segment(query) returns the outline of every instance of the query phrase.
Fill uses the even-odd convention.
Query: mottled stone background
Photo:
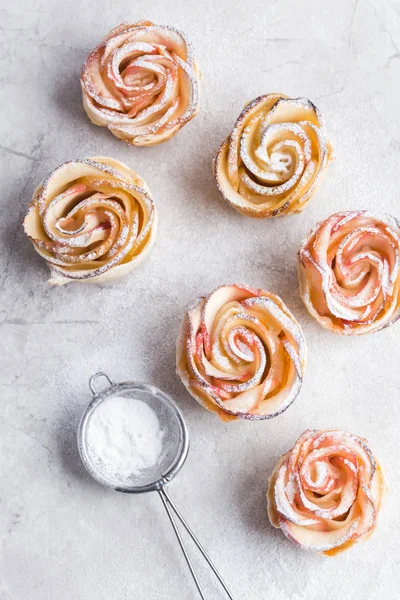
[[[75,446],[76,423],[90,398],[88,377],[103,368],[117,380],[140,379],[158,385],[177,400],[186,415],[192,439],[190,458],[170,490],[230,584],[237,600],[395,599],[399,597],[400,519],[399,511],[400,325],[370,336],[344,340],[320,328],[307,313],[298,295],[295,254],[303,237],[315,222],[340,209],[373,208],[399,215],[400,113],[400,0],[320,0],[174,1],[27,0],[1,3],[1,30],[1,268],[0,565],[0,600],[193,600],[197,595],[157,495],[137,497],[107,493],[84,475]],[[287,413],[266,423],[223,423],[193,402],[173,373],[176,331],[187,302],[221,284],[235,281],[266,288],[281,295],[303,325],[309,348],[309,362],[302,393]],[[70,285],[58,289],[47,286],[47,269],[21,231],[22,218],[35,186],[57,163],[98,154],[114,156],[137,170],[149,184],[160,212],[158,244],[140,269],[115,285]],[[377,532],[370,541],[332,560],[299,551],[268,524],[264,496],[271,467],[306,427],[341,427],[367,437],[386,468],[390,489]],[[116,24],[144,18],[183,29],[192,40],[203,72],[201,113],[171,141],[154,148],[131,148],[89,122],[81,106],[79,74],[88,51]],[[235,213],[219,199],[211,174],[211,159],[246,101],[272,91],[311,98],[323,112],[336,150],[336,162],[330,167],[322,189],[301,215],[257,223]],[[197,561],[210,600],[221,597],[210,575]]]

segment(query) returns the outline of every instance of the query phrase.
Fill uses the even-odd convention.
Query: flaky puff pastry
[[[276,466],[270,479],[267,497],[269,518],[272,525],[281,529],[290,540],[301,548],[329,556],[334,555],[347,549],[357,542],[367,539],[375,529],[383,497],[386,492],[386,486],[381,467],[365,439],[339,430],[307,430],[299,438],[292,449],[282,457]]]
[[[231,206],[244,215],[256,218],[267,218],[294,213],[303,210],[313,194],[329,161],[332,157],[332,148],[327,136],[321,114],[311,101],[305,98],[292,99],[282,94],[268,94],[254,99],[243,109],[236,122],[230,135],[221,145],[213,164],[214,175],[218,189]]]
[[[306,345],[300,326],[290,311],[279,297],[260,289],[235,284],[222,286],[207,296],[201,298],[187,311],[182,324],[177,346],[177,372],[188,391],[205,408],[216,413],[224,420],[241,419],[260,420],[275,417],[288,408],[298,395],[302,383],[306,358]]]
[[[310,232],[300,249],[298,255],[300,291],[303,300],[311,315],[324,327],[338,334],[357,335],[377,331],[394,323],[400,316],[400,222],[390,215],[360,210],[340,212],[329,217]]]
[[[33,243],[36,251],[46,260],[51,272],[50,283],[60,285],[73,281],[102,282],[124,275],[140,263],[149,252],[155,240],[157,225],[157,214],[149,189],[139,175],[125,165],[111,158],[94,157],[89,159],[75,160],[62,164],[51,172],[35,191],[24,221],[25,232]]]
[[[146,146],[157,144],[167,140],[176,134],[180,128],[195,116],[199,109],[199,72],[190,44],[183,33],[169,27],[155,25],[149,21],[141,21],[134,24],[122,24],[112,30],[96,48],[91,52],[86,60],[81,77],[81,83],[84,107],[93,124],[106,127],[117,137],[133,145]]]

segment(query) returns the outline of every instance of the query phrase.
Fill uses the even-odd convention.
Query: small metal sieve
[[[154,385],[138,382],[115,383],[105,372],[98,372],[89,379],[89,387],[94,397],[82,417],[78,430],[78,448],[83,463],[87,471],[98,483],[111,490],[128,493],[158,492],[173,528],[201,598],[205,600],[205,596],[188,555],[174,516],[175,515],[189,534],[219,581],[230,600],[234,599],[211,560],[176,506],[167,493],[165,487],[175,476],[179,472],[185,461],[188,453],[189,443],[188,431],[181,411],[172,399]],[[106,399],[114,396],[119,396],[140,400],[147,404],[157,415],[163,434],[163,449],[158,463],[155,467],[141,471],[137,476],[131,477],[127,480],[122,480],[104,474],[89,453],[88,426],[90,420],[99,405]],[[94,386],[95,380],[101,377],[105,378],[109,385],[97,392]]]

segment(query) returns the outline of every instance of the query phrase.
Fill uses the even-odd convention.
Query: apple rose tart
[[[302,211],[313,194],[332,155],[332,149],[326,133],[321,114],[311,101],[305,98],[292,99],[282,94],[268,94],[254,99],[243,109],[236,122],[230,135],[220,146],[213,166],[216,183],[221,194],[236,210],[245,215],[257,218],[268,218]]]
[[[300,292],[304,302],[311,315],[324,327],[338,334],[354,335],[377,331],[394,323],[400,317],[400,222],[392,216],[365,211],[347,211],[334,214],[321,223],[309,234],[298,253]]]
[[[267,497],[269,518],[272,525],[280,529],[294,543],[304,549],[331,556],[347,549],[357,542],[367,539],[375,529],[383,497],[386,492],[386,486],[381,467],[374,456],[365,439],[349,433],[333,430],[308,430],[303,433],[290,451],[283,456],[277,464],[270,479]]]
[[[242,419],[259,420],[272,418],[286,410],[298,395],[302,383],[306,356],[306,345],[300,326],[290,311],[278,296],[260,289],[254,289],[241,285],[225,285],[199,300],[189,309],[184,318],[177,346],[177,372],[190,394],[207,409],[217,413],[223,420]]]
[[[141,21],[134,24],[122,24],[112,30],[98,46],[87,57],[81,77],[81,83],[84,107],[90,119],[94,124],[107,127],[117,137],[131,144],[141,146],[157,144],[167,140],[176,134],[180,128],[195,116],[199,109],[199,71],[193,56],[191,47],[184,34],[170,27],[155,25],[149,21]]]
[[[137,173],[112,158],[94,157],[89,159],[71,161],[61,165],[51,172],[35,191],[24,221],[25,232],[32,241],[37,252],[46,260],[51,272],[50,283],[59,285],[74,281],[102,282],[125,274],[141,262],[154,244],[157,226],[157,213],[147,186]]]

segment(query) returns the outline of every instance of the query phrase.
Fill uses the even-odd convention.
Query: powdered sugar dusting
[[[88,57],[82,72],[81,83],[85,110],[92,121],[97,124],[108,127],[113,134],[127,142],[136,145],[151,145],[159,143],[171,137],[196,114],[199,108],[199,75],[197,66],[194,60],[192,48],[184,34],[170,27],[155,25],[142,21],[136,24],[116,27],[106,38]],[[124,71],[128,69],[135,73],[137,85],[132,86],[122,77],[121,68],[122,63]],[[148,84],[149,77],[152,84]]]
[[[246,106],[237,120],[230,136],[220,148],[215,159],[214,173],[218,189],[229,203],[241,213],[258,218],[267,218],[299,211],[303,209],[314,192],[331,154],[331,148],[318,109],[306,98],[289,99],[277,93],[256,98]],[[311,120],[303,120],[309,113]]]

